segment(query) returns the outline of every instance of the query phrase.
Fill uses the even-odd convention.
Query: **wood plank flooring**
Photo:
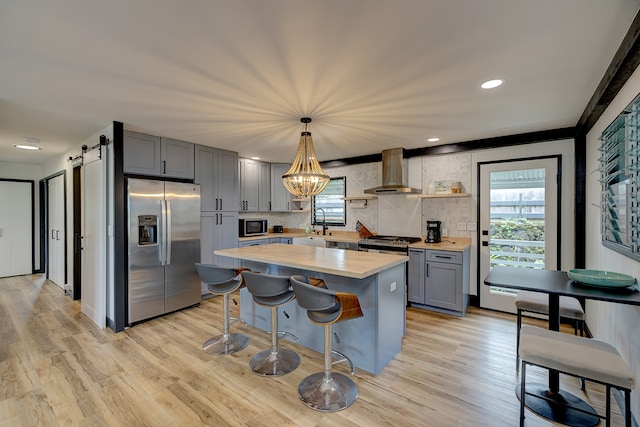
[[[235,355],[222,357],[210,356],[201,350],[202,343],[222,330],[222,298],[206,299],[201,305],[139,324],[121,333],[98,329],[80,313],[80,305],[64,295],[62,290],[39,275],[0,279],[0,426],[48,426],[67,425],[92,426],[360,426],[518,426],[519,403],[514,393],[519,378],[515,370],[515,316],[470,308],[464,319],[412,309],[407,310],[407,332],[401,352],[377,377],[357,369],[354,379],[361,392],[356,403],[344,411],[328,414],[310,410],[297,399],[297,385],[309,374],[322,370],[322,355],[284,339],[280,344],[301,354],[301,366],[291,374],[276,378],[264,378],[251,373],[247,363],[254,354],[270,347],[270,335],[250,327],[231,326],[251,337],[250,346]],[[561,387],[584,398],[602,412],[604,403],[603,387],[589,383],[586,395],[581,392],[575,378],[561,376]],[[555,425],[527,411],[526,425],[532,427]],[[531,380],[545,381],[545,372],[530,368]],[[622,425],[622,418],[614,403],[613,425]],[[347,374],[347,365],[341,364],[334,368]],[[528,319],[527,323],[540,324],[538,320]]]

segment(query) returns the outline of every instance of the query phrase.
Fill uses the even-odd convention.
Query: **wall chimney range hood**
[[[381,195],[388,194],[417,194],[421,193],[421,189],[412,188],[407,185],[407,172],[403,156],[403,148],[395,148],[382,151],[382,186],[380,186],[364,190],[364,193]]]

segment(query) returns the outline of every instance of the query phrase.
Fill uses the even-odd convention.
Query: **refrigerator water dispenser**
[[[141,246],[157,245],[158,243],[157,233],[158,215],[138,215],[138,245]]]

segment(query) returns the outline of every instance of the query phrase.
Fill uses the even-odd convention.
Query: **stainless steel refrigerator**
[[[200,261],[200,185],[129,178],[127,183],[129,224],[128,237],[128,324],[197,304],[201,301],[201,285],[194,264]]]

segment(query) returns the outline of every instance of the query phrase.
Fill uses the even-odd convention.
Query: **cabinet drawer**
[[[425,253],[425,262],[437,262],[455,264],[462,264],[463,256],[462,252],[444,251],[427,250]]]

